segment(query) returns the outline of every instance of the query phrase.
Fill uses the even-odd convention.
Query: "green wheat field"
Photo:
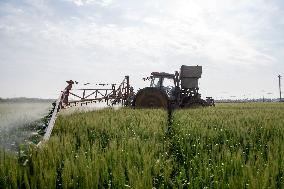
[[[22,147],[17,154],[3,150],[0,151],[0,188],[152,188],[284,188],[284,103],[242,103],[238,104],[219,104],[215,107],[173,111],[172,120],[168,120],[168,113],[163,110],[139,110],[124,108],[117,110],[107,109],[83,113],[61,114],[58,118],[50,140],[38,148],[34,146]]]

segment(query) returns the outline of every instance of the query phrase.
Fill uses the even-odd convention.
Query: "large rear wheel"
[[[167,94],[163,91],[158,88],[147,87],[138,91],[135,97],[133,102],[133,106],[136,108],[162,108],[166,109],[168,108],[169,100]]]

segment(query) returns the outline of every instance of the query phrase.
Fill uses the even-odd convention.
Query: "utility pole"
[[[278,76],[279,80],[279,89],[280,99],[280,103],[282,101],[281,92],[281,77],[283,77],[279,74]]]

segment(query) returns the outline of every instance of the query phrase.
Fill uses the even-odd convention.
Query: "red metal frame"
[[[129,76],[125,76],[124,80],[121,83],[118,88],[116,88],[116,84],[98,84],[103,86],[107,85],[111,85],[111,88],[101,89],[72,89],[74,82],[73,80],[67,81],[68,84],[64,91],[62,91],[61,102],[61,108],[67,108],[73,106],[81,105],[86,105],[89,103],[106,102],[107,104],[112,106],[112,105],[120,103],[124,106],[129,105],[129,101],[132,95],[133,96],[134,96],[133,89],[130,85],[129,82]],[[76,100],[69,100],[69,96],[71,96],[77,98]]]

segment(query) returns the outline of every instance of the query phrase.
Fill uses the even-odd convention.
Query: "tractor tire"
[[[169,99],[166,93],[158,88],[150,87],[149,87],[139,90],[134,98],[133,102],[133,106],[136,108],[162,108],[167,109],[169,104]]]

